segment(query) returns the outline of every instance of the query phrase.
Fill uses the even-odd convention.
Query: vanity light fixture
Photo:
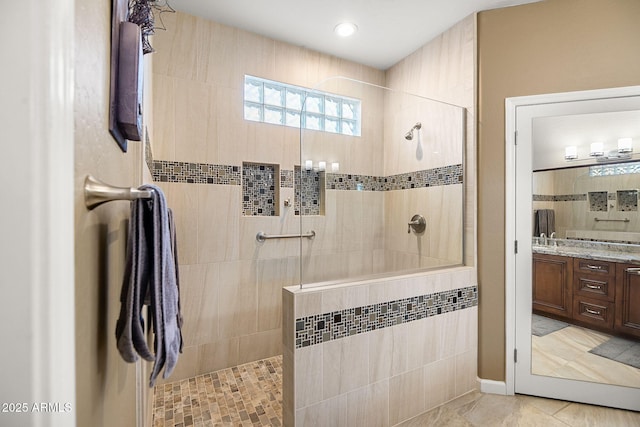
[[[358,29],[358,28],[354,23],[348,22],[344,22],[337,24],[334,29],[334,31],[338,36],[343,37],[348,37],[356,33]]]
[[[318,164],[318,170],[321,171],[325,171],[326,169],[326,162],[324,161],[320,161]]]
[[[590,148],[590,156],[595,157],[599,157],[604,155],[604,144],[601,142],[594,142],[596,143],[591,143]]]
[[[569,146],[565,147],[565,160],[569,161],[570,160],[574,160],[578,158],[577,151],[577,147],[575,146]]]
[[[630,153],[633,151],[632,142],[632,138],[621,138],[619,139],[618,140],[618,153]]]
[[[313,161],[311,160],[306,160],[305,163],[305,170],[309,171],[313,169]]]

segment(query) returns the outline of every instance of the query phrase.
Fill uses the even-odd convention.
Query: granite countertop
[[[535,237],[532,246],[532,253],[556,255],[604,261],[640,264],[640,245],[635,245],[599,242],[585,241],[566,239],[549,239],[548,244],[544,245],[537,243]]]

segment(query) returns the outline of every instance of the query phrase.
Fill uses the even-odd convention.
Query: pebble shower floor
[[[232,426],[282,426],[282,355],[270,358],[257,361],[175,382],[158,385],[154,388],[153,407],[153,427],[174,427],[201,426],[205,427]]]

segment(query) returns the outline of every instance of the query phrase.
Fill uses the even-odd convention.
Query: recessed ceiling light
[[[354,24],[350,22],[343,22],[335,26],[334,31],[337,35],[343,37],[347,37],[352,35],[357,31],[358,27]]]

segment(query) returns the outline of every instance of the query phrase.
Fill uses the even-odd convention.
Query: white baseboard
[[[483,379],[479,378],[480,386],[480,391],[484,393],[504,395],[507,395],[507,390],[505,381],[496,381]]]

